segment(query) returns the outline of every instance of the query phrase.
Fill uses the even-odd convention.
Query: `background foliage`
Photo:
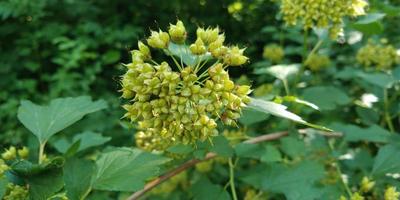
[[[27,99],[40,105],[46,105],[54,98],[89,95],[94,99],[103,99],[108,107],[101,111],[89,115],[50,139],[46,150],[49,155],[67,152],[76,141],[80,140],[79,151],[84,151],[81,156],[97,157],[102,150],[107,149],[95,163],[85,164],[82,160],[67,162],[65,167],[72,170],[79,166],[102,166],[102,162],[117,166],[122,162],[146,163],[155,169],[167,160],[154,155],[139,157],[143,152],[121,148],[110,150],[109,146],[134,147],[134,126],[120,119],[123,115],[121,107],[119,77],[124,71],[122,64],[130,62],[129,50],[136,48],[136,42],[149,35],[149,29],[165,28],[179,18],[185,23],[189,32],[195,32],[196,25],[205,26],[218,26],[226,33],[228,43],[247,47],[246,53],[251,62],[246,66],[229,70],[230,74],[239,82],[252,84],[253,96],[272,101],[277,96],[286,96],[283,82],[288,81],[291,94],[318,106],[320,111],[282,99],[289,109],[307,121],[326,126],[345,135],[341,139],[329,140],[310,131],[300,137],[293,123],[254,111],[246,110],[240,121],[240,128],[229,131],[252,136],[290,129],[290,137],[266,144],[229,146],[226,138],[232,143],[232,137],[227,132],[215,147],[200,146],[186,158],[201,157],[210,150],[227,157],[234,155],[240,158],[235,167],[238,194],[241,200],[252,192],[258,194],[257,198],[286,199],[335,199],[347,192],[339,176],[346,174],[350,191],[357,191],[363,177],[369,177],[377,183],[371,195],[379,199],[389,185],[399,187],[400,160],[395,158],[399,153],[400,112],[399,93],[400,68],[398,64],[389,72],[363,68],[356,60],[356,53],[370,39],[379,40],[384,37],[396,48],[400,48],[400,2],[371,0],[368,12],[373,14],[360,19],[350,19],[346,20],[345,35],[336,41],[329,40],[319,31],[310,31],[305,46],[302,27],[285,27],[277,2],[266,0],[234,1],[226,0],[182,0],[160,1],[147,0],[121,1],[94,0],[90,1],[66,0],[8,0],[0,2],[0,88],[0,145],[5,149],[11,145],[26,146],[34,152],[40,146],[35,137],[17,120],[17,112],[22,100]],[[215,199],[230,199],[231,195],[225,185],[229,178],[227,159],[221,158],[185,173],[172,184],[174,192],[163,193],[155,190],[150,199],[210,199],[210,194],[215,195]],[[94,177],[104,173],[113,178],[115,188],[111,188],[100,178],[86,186],[97,190],[89,195],[90,199],[126,198],[126,191],[136,191],[145,183],[120,182],[124,176],[114,171],[95,171]],[[319,40],[324,41],[318,52],[329,57],[329,66],[319,71],[301,70],[285,77],[280,77],[290,64],[301,63],[304,56],[304,48],[310,51]],[[280,63],[272,63],[263,57],[263,46],[274,43],[284,47],[285,57]],[[370,107],[363,105],[363,94],[373,94],[379,100]],[[106,160],[116,155],[125,156],[128,151],[139,156],[115,161]],[[177,161],[161,167],[160,171],[165,171],[181,161]],[[276,64],[282,65],[275,74],[269,67]],[[147,175],[139,178],[142,182],[155,173],[143,172]],[[387,116],[393,124],[392,129],[387,123]],[[141,172],[129,171],[134,177]],[[161,185],[159,190],[172,190]],[[83,145],[84,138],[89,138],[87,145]],[[65,183],[76,181],[73,176]],[[103,190],[124,192],[101,192]],[[173,154],[182,151],[174,149]],[[60,191],[60,186],[52,192]],[[39,181],[32,178],[26,181]]]

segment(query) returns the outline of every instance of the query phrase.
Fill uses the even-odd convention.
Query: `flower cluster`
[[[391,186],[392,187],[389,187],[385,190],[384,195],[384,200],[398,200],[400,196],[400,192],[397,191],[395,187]]]
[[[375,66],[380,70],[384,70],[389,69],[395,64],[400,62],[400,57],[397,53],[396,49],[391,45],[387,44],[387,40],[383,39],[378,43],[371,40],[367,41],[369,42],[364,47],[360,48],[357,54],[356,58],[358,62],[366,67]]]
[[[138,146],[146,150],[162,150],[173,144],[179,143],[192,144],[197,140],[205,140],[217,134],[217,120],[220,119],[225,125],[236,125],[236,121],[239,117],[242,109],[250,100],[248,95],[251,91],[248,85],[235,85],[227,73],[227,67],[244,65],[248,59],[243,53],[244,49],[235,46],[229,47],[224,45],[225,35],[217,28],[197,28],[197,38],[194,43],[187,47],[183,45],[187,37],[186,30],[182,22],[178,21],[175,25],[170,25],[168,33],[161,30],[157,32],[153,31],[147,41],[148,46],[139,41],[138,50],[132,50],[132,62],[126,65],[127,71],[122,77],[121,81],[122,89],[122,97],[131,100],[129,104],[123,106],[126,111],[125,117],[138,124],[138,128],[142,130],[136,134],[136,142]],[[157,62],[152,59],[150,48],[160,49],[172,58],[174,65],[170,65],[167,61]],[[175,46],[180,45],[196,62],[192,64],[185,64],[182,55],[175,55],[170,48],[171,45]],[[213,64],[209,64],[212,60]]]
[[[324,55],[316,54],[310,54],[307,58],[305,62],[305,65],[312,71],[317,72],[326,67],[330,64],[330,60],[328,56]]]
[[[303,25],[304,29],[308,29],[313,27],[324,28],[328,28],[330,32],[330,36],[335,39],[341,31],[343,22],[343,18],[347,16],[353,17],[365,14],[364,8],[369,4],[364,0],[336,0],[332,1],[326,0],[282,0],[281,5],[281,12],[283,16],[284,21],[289,25],[296,25],[299,20],[302,20]]]
[[[263,57],[271,61],[272,62],[277,63],[281,61],[283,59],[284,55],[284,51],[282,47],[276,44],[271,44],[266,46],[265,45],[263,52]]]
[[[26,187],[9,183],[7,186],[5,195],[4,195],[3,199],[6,200],[24,200],[28,199],[28,190]]]

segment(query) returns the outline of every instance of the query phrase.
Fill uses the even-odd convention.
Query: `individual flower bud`
[[[223,46],[220,47],[215,49],[210,50],[211,55],[215,58],[219,59],[223,59],[228,52],[229,49],[227,47]]]
[[[206,53],[206,48],[202,40],[203,39],[198,38],[197,39],[194,44],[191,44],[189,48],[191,52],[195,55],[202,55]]]
[[[29,149],[26,147],[22,147],[24,148],[18,149],[18,153],[19,157],[24,158],[22,159],[26,159],[29,155]]]
[[[390,187],[388,187],[385,191],[384,196],[384,200],[398,200],[400,196],[400,192],[396,191],[396,188],[392,186]]]
[[[151,59],[151,55],[149,47],[140,41],[138,43],[138,47],[140,52],[143,56],[143,60],[145,60],[146,61]]]
[[[363,193],[368,193],[366,192],[372,191],[370,190],[374,187],[375,183],[374,181],[369,180],[369,178],[367,177],[363,177],[363,178],[360,185],[361,187],[360,186],[360,191]]]
[[[13,146],[12,146],[3,153],[2,154],[2,158],[5,160],[12,160],[16,158],[16,148]]]
[[[164,49],[168,47],[170,37],[169,39],[169,37],[168,33],[164,32],[160,30],[159,32],[151,31],[151,35],[147,40],[148,45],[154,48]]]
[[[217,39],[211,43],[209,44],[208,49],[210,52],[214,51],[219,48],[222,47],[225,39],[225,35],[223,34],[219,34],[221,35],[218,35]]]
[[[243,53],[245,49],[238,49],[240,48],[236,46],[231,48],[230,48],[228,53],[225,55],[224,59],[224,63],[225,63],[231,66],[238,66],[243,64],[247,62],[248,58],[247,57],[243,55]]]
[[[365,200],[365,199],[362,195],[357,192],[352,195],[350,200]]]
[[[246,85],[239,85],[241,86],[237,86],[236,91],[237,94],[241,96],[247,95],[251,93],[251,91],[250,86]]]
[[[170,24],[169,33],[170,36],[172,41],[179,44],[183,43],[186,39],[187,35],[186,30],[182,21],[178,20],[176,24],[177,25]]]

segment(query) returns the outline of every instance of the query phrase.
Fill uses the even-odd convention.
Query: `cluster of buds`
[[[0,159],[0,178],[3,177],[4,173],[8,170],[9,170],[9,166],[7,165],[3,159]]]
[[[168,33],[162,31],[156,32],[152,31],[147,41],[148,46],[139,41],[138,50],[132,50],[132,62],[126,65],[127,71],[122,77],[121,81],[122,89],[122,97],[131,100],[129,104],[123,106],[126,111],[125,117],[138,124],[139,131],[135,137],[137,146],[148,151],[156,150],[161,151],[170,146],[177,143],[192,144],[199,140],[203,141],[218,134],[217,129],[217,120],[221,120],[226,125],[236,125],[236,121],[240,116],[241,110],[251,99],[247,96],[251,91],[248,85],[235,85],[230,78],[226,69],[230,66],[239,66],[247,62],[248,58],[242,54],[244,50],[236,46],[228,47],[224,45],[225,36],[220,32],[219,28],[197,28],[197,40],[186,49],[191,52],[197,63],[189,66],[177,61],[182,56],[174,56],[168,47],[173,42],[175,46],[186,42],[187,34],[183,22],[179,21],[174,25],[170,25]],[[175,66],[171,65],[166,61],[160,62],[153,61],[149,47],[162,50],[172,57]],[[209,58],[204,61],[200,58]]]
[[[384,200],[398,200],[400,197],[400,192],[397,191],[395,187],[391,186],[392,187],[389,187],[385,190],[384,195]]]
[[[28,199],[28,190],[26,187],[10,183],[7,186],[5,195],[3,196],[3,200],[23,200]]]
[[[364,47],[360,48],[357,54],[356,58],[358,62],[366,67],[375,66],[376,66],[377,69],[382,70],[386,70],[391,68],[394,64],[399,63],[400,63],[400,57],[397,53],[397,49],[392,46],[393,45],[387,44],[389,42],[385,39],[382,39],[379,43],[373,42],[375,41],[369,40],[368,43]]]
[[[284,57],[284,51],[282,47],[276,44],[272,44],[265,46],[263,52],[263,56],[264,58],[269,60],[274,63],[279,63]]]
[[[307,58],[305,62],[305,66],[307,66],[311,71],[316,72],[317,72],[326,67],[330,64],[330,60],[328,56],[324,55],[316,54],[310,54]]]
[[[308,29],[313,27],[324,28],[328,28],[330,33],[331,38],[335,39],[339,35],[342,30],[343,22],[343,18],[347,16],[354,17],[365,14],[365,7],[369,4],[364,0],[337,0],[333,1],[327,0],[282,0],[281,5],[281,12],[283,16],[284,21],[289,25],[296,25],[299,20],[301,20],[303,25],[304,29]]]
[[[2,158],[5,160],[13,160],[17,158],[17,157],[22,159],[26,159],[28,157],[29,153],[29,151],[27,147],[22,147],[22,148],[17,150],[14,146],[11,146],[11,147],[1,154]]]

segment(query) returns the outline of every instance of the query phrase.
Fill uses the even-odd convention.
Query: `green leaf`
[[[21,101],[21,105],[18,110],[18,118],[26,128],[30,130],[38,139],[40,143],[44,143],[53,135],[71,125],[82,118],[87,114],[103,109],[107,107],[106,102],[102,100],[100,100],[93,102],[90,97],[84,96],[73,98],[62,98],[56,99],[51,101],[50,105],[46,106],[40,106],[26,100]]]
[[[267,175],[267,177],[263,177],[262,188],[267,191],[271,191],[284,194],[288,200],[303,200],[315,199],[319,197],[320,193],[312,186],[316,181],[322,179],[324,176],[324,168],[319,163],[309,161],[305,161],[295,166],[288,168],[282,168],[282,166],[276,166],[272,168]]]
[[[266,73],[271,75],[281,80],[285,80],[290,76],[295,74],[299,71],[300,65],[301,64],[291,64],[289,65],[275,65],[270,67],[264,68],[260,68],[255,70],[255,74],[264,74]]]
[[[295,137],[291,136],[289,137],[282,138],[281,141],[280,139],[282,151],[293,158],[299,157],[300,156],[304,156],[305,152],[305,146],[304,142]]]
[[[361,72],[357,74],[358,77],[371,84],[382,88],[390,88],[394,84],[395,80],[393,77],[393,76],[383,73],[380,72],[370,73]]]
[[[214,152],[220,156],[225,157],[231,157],[233,154],[233,149],[230,145],[229,142],[224,136],[220,135],[213,138],[213,145],[210,150],[210,151]]]
[[[373,125],[367,128],[361,128],[357,126],[349,124],[343,124],[335,123],[331,125],[333,129],[344,133],[344,140],[348,141],[349,142],[366,141],[371,142],[378,142],[387,143],[391,134],[390,132],[384,129],[377,125]]]
[[[265,152],[262,156],[261,158],[261,162],[271,163],[272,162],[277,162],[282,160],[282,156],[279,150],[274,146],[270,145],[266,145],[265,148]]]
[[[66,153],[68,149],[72,147],[76,142],[80,141],[79,143],[79,147],[77,150],[77,152],[85,150],[92,147],[101,145],[111,140],[111,137],[105,137],[98,133],[93,132],[89,131],[85,131],[85,132],[78,134],[73,137],[72,142],[69,141],[64,138],[60,139],[53,143],[54,147],[60,152],[62,153]]]
[[[363,107],[356,107],[356,112],[358,116],[359,116],[361,120],[364,124],[369,125],[375,124],[379,122],[380,117],[378,112],[372,109]]]
[[[159,174],[159,166],[170,160],[161,156],[145,152],[138,149],[122,148],[117,148],[113,150],[102,154],[96,162],[96,171],[92,181],[93,189],[112,191],[135,191],[143,188],[146,180]]]
[[[371,13],[367,15],[363,17],[362,17],[356,22],[352,24],[351,23],[351,27],[368,35],[377,34],[381,33],[383,30],[383,26],[380,21],[385,17],[385,14],[383,13]]]
[[[298,123],[304,124],[311,127],[327,131],[331,131],[331,130],[325,127],[309,123],[304,120],[299,116],[286,110],[286,106],[269,101],[265,101],[265,100],[251,98],[251,102],[248,104],[248,108],[260,111],[261,112],[267,113],[283,118],[291,120]]]
[[[13,172],[21,176],[31,176],[39,174],[44,172],[48,170],[58,169],[63,167],[65,162],[64,158],[62,157],[54,157],[47,162],[40,164],[34,164],[27,160],[19,160],[14,163],[11,166],[11,170],[12,168]]]
[[[177,59],[180,65],[180,59],[182,59],[182,62],[187,65],[193,66],[197,64],[200,60],[201,61],[207,60],[212,58],[212,56],[208,53],[205,55],[198,56],[191,53],[191,52],[188,46],[184,45],[177,44],[170,42],[168,48],[168,49]]]
[[[242,124],[247,126],[250,125],[260,122],[261,122],[269,118],[270,115],[266,113],[255,110],[250,109],[246,107],[245,107],[242,112],[242,114],[240,118],[239,117],[239,122]]]
[[[67,192],[67,198],[72,199],[81,200],[90,191],[91,185],[91,181],[92,177],[95,167],[94,163],[92,161],[74,158],[67,160],[64,170],[64,176],[65,188]]]
[[[5,195],[8,183],[8,178],[7,180],[6,176],[2,175],[4,176],[0,177],[0,199],[3,199],[4,194]]]
[[[168,148],[167,151],[172,153],[179,154],[187,154],[193,151],[194,150],[192,146],[190,145],[178,144]]]
[[[191,188],[194,198],[194,200],[230,200],[230,196],[229,195],[225,189],[219,185],[214,184],[209,181],[206,177],[202,177],[196,182],[195,182]]]
[[[388,173],[399,173],[400,169],[400,147],[393,145],[387,145],[381,148],[380,148],[374,162],[372,173],[373,176],[378,177],[386,175]]]
[[[249,158],[260,159],[260,158],[265,152],[265,148],[260,144],[241,143],[240,143],[235,146],[235,152],[237,156],[245,158]]]
[[[27,177],[26,180],[27,184],[29,184],[29,194],[31,198],[31,199],[40,200],[46,200],[62,189],[64,185],[63,178],[63,174],[62,169],[52,169],[36,175]]]
[[[299,99],[298,97],[292,96],[286,96],[282,98],[284,99],[282,100],[289,102],[293,102],[299,104],[301,104],[307,106],[316,110],[319,110],[319,107],[316,105],[310,102],[303,100]]]
[[[332,110],[339,106],[345,105],[351,102],[351,99],[347,96],[348,95],[336,87],[330,86],[318,86],[314,87],[310,87],[304,90],[303,95],[303,97],[305,100],[315,104],[316,105],[322,110]]]

